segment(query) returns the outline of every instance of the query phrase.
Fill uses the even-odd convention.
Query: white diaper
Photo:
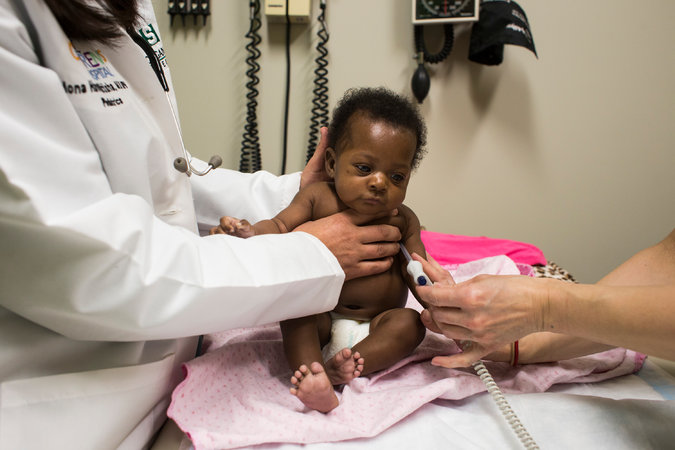
[[[351,348],[369,335],[370,321],[365,321],[352,319],[333,312],[331,312],[332,325],[331,330],[331,338],[328,344],[323,347],[322,354],[325,362],[337,353],[344,348]]]

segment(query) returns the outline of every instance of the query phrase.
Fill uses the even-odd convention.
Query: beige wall
[[[482,67],[467,60],[468,27],[458,27],[455,48],[449,60],[433,68],[431,92],[421,107],[429,128],[429,152],[412,181],[406,201],[430,230],[457,234],[478,235],[527,241],[539,246],[549,258],[570,271],[580,281],[593,282],[637,250],[659,240],[675,227],[675,27],[675,1],[653,0],[638,9],[633,2],[611,0],[550,2],[538,0],[519,0],[531,23],[539,59],[521,47],[506,47],[504,63],[497,67]],[[169,27],[165,1],[154,0],[175,86],[187,145],[194,154],[204,158],[215,152],[222,155],[226,166],[237,169],[245,109],[245,34],[248,28],[248,1],[214,0],[207,28]],[[409,0],[328,0],[331,108],[346,88],[363,85],[384,85],[408,95],[414,68]],[[263,19],[259,117],[264,169],[279,174],[283,118],[285,75],[284,25],[270,25]],[[292,86],[288,170],[300,170],[306,153],[316,25],[294,25],[292,37]],[[318,1],[313,0],[312,11],[316,17]]]

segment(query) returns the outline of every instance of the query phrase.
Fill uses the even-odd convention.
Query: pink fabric
[[[505,255],[517,263],[532,265],[546,265],[547,261],[542,251],[532,244],[503,239],[495,239],[484,237],[461,236],[429,231],[422,231],[421,236],[427,252],[442,265],[449,264],[460,264],[492,256]]]
[[[432,366],[429,361],[433,356],[457,353],[459,348],[453,342],[431,331],[413,354],[389,369],[372,375],[355,379],[337,393],[341,404],[328,414],[309,410],[295,397],[289,393],[290,373],[284,357],[278,324],[260,327],[234,330],[209,336],[207,354],[185,364],[186,378],[174,391],[168,414],[192,440],[196,449],[231,448],[266,443],[290,442],[295,443],[330,442],[377,435],[433,399],[459,400],[485,391],[485,387],[472,369],[452,370]],[[503,392],[543,392],[554,384],[594,382],[632,373],[641,367],[644,356],[624,349],[615,349],[598,354],[556,363],[512,367],[505,363],[485,363]],[[519,268],[506,257],[484,259],[451,271],[459,281],[480,273],[509,274],[518,274]],[[408,306],[421,309],[411,294]]]
[[[472,369],[452,370],[431,366],[428,360],[435,355],[456,353],[458,348],[451,342],[430,332],[413,355],[391,368],[368,378],[357,378],[339,392],[340,406],[326,415],[309,409],[289,393],[289,371],[284,358],[278,325],[238,331],[240,334],[231,334],[226,345],[186,364],[187,378],[175,389],[168,414],[191,439],[196,449],[229,448],[275,442],[307,443],[330,442],[377,435],[425,404],[437,398],[459,400],[485,391],[485,387]],[[505,363],[485,363],[488,369],[503,392],[544,392],[554,384],[595,382],[632,373],[641,367],[641,355],[622,349],[615,349],[603,353],[552,364],[527,365],[514,368]]]

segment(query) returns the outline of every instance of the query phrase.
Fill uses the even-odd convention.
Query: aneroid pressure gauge
[[[456,22],[477,21],[479,12],[479,0],[412,0],[413,9],[412,14],[412,23],[418,25],[434,23],[449,23]]]

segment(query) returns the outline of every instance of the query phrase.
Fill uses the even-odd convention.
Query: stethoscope
[[[202,171],[196,169],[191,163],[191,158],[185,147],[181,130],[169,93],[169,86],[160,62],[151,45],[133,29],[128,29],[127,32],[135,43],[142,49],[148,58],[151,66],[165,92],[167,101],[180,139],[183,155],[183,157],[176,158],[173,163],[174,168],[180,172],[185,173],[188,177],[194,174],[199,176],[203,176],[222,164],[222,159],[219,155],[214,155],[209,159],[207,168]]]

